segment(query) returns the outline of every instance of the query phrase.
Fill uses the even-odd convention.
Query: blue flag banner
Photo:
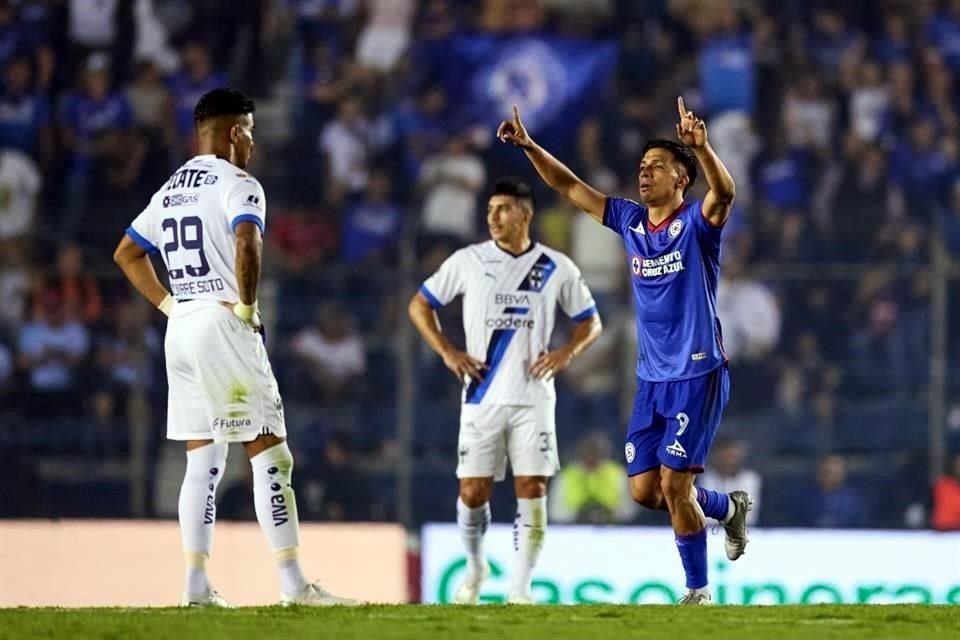
[[[521,116],[530,133],[546,143],[560,135],[568,142],[584,117],[599,110],[616,69],[619,51],[616,43],[540,37],[461,36],[443,43],[431,52],[432,68],[437,71],[448,92],[449,104],[454,105],[454,115],[457,120],[496,127],[500,120],[508,118],[515,103],[520,110]]]

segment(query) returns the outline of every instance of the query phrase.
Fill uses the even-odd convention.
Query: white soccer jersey
[[[487,364],[484,380],[468,382],[464,390],[463,403],[470,404],[533,405],[556,399],[553,379],[537,380],[529,374],[529,369],[539,356],[548,350],[554,325],[557,304],[575,321],[586,320],[597,312],[593,298],[577,267],[566,255],[537,243],[521,255],[515,256],[501,249],[492,240],[459,249],[443,263],[438,271],[424,282],[420,290],[434,308],[447,304],[459,295],[463,295],[463,318],[468,354]]]
[[[154,195],[148,205],[127,230],[128,235],[150,253],[160,253],[167,267],[172,295],[179,300],[200,299],[234,302],[239,300],[235,271],[235,239],[232,231],[241,222],[255,222],[263,232],[266,209],[266,199],[260,183],[247,172],[213,155],[202,155],[193,158],[176,171]]]

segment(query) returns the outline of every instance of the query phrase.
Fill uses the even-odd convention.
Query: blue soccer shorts
[[[659,382],[638,380],[634,406],[627,431],[625,450],[628,475],[633,476],[664,466],[672,469],[702,472],[713,441],[729,398],[730,382],[728,367],[724,365],[707,374],[687,380]]]

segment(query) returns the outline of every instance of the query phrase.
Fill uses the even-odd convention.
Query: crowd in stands
[[[569,521],[622,522],[641,517],[623,502],[623,485],[613,480],[632,390],[635,341],[621,241],[545,189],[520,156],[508,159],[488,128],[455,117],[434,45],[467,33],[605,40],[617,44],[618,71],[556,153],[582,177],[605,193],[635,197],[637,156],[647,138],[672,135],[677,94],[707,120],[711,141],[737,182],[737,205],[724,233],[723,273],[718,304],[733,375],[732,401],[706,482],[725,488],[751,483],[763,497],[754,521],[769,525],[957,528],[960,433],[960,322],[960,278],[948,280],[946,474],[933,488],[928,480],[929,378],[937,280],[960,262],[960,0],[477,0],[0,0],[0,415],[0,449],[16,456],[8,472],[16,486],[38,481],[44,494],[3,504],[1,515],[60,515],[75,507],[61,477],[43,476],[43,459],[121,460],[130,452],[131,391],[142,388],[152,409],[151,465],[160,466],[165,399],[161,316],[138,301],[109,262],[114,244],[156,188],[194,151],[192,106],[209,89],[229,83],[257,99],[257,149],[250,169],[264,184],[268,199],[264,287],[271,351],[287,410],[309,517],[328,519],[396,518],[393,466],[400,455],[415,455],[414,517],[450,519],[459,390],[436,358],[401,328],[404,301],[453,249],[485,238],[485,189],[505,171],[528,178],[538,192],[535,237],[573,257],[596,295],[606,332],[559,380],[559,445],[571,462],[552,500]],[[400,376],[414,376],[417,397],[412,452],[397,449],[396,410]],[[442,311],[443,327],[457,337],[459,307]],[[402,340],[413,341],[413,364],[399,359]],[[510,498],[498,502],[512,518]]]

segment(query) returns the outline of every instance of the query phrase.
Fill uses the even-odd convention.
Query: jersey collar
[[[647,209],[647,217],[645,222],[648,233],[655,233],[663,229],[677,217],[682,211],[687,204],[683,201],[680,206],[669,216],[656,225],[651,224],[649,220],[649,209]]]
[[[492,245],[501,252],[515,259],[519,258],[533,251],[538,243],[532,240],[530,246],[526,250],[520,253],[515,254],[499,246],[495,240],[491,240]]]

